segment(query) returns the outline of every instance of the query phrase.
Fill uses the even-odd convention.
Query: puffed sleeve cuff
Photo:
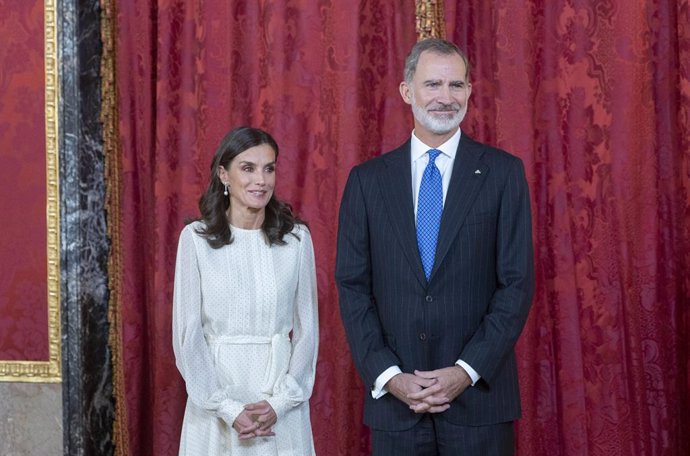
[[[286,374],[281,380],[274,390],[274,394],[266,399],[266,400],[271,406],[279,419],[289,410],[308,400],[311,393],[311,388],[308,394],[305,393],[293,376]]]
[[[232,399],[233,392],[231,387],[227,387],[215,393],[206,400],[202,407],[212,413],[224,420],[229,426],[232,426],[235,420],[244,409],[244,405],[242,403]]]

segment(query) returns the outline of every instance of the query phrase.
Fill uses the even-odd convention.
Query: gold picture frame
[[[46,172],[47,260],[47,291],[49,356],[47,361],[0,361],[0,382],[58,383],[62,381],[60,311],[60,236],[58,136],[59,127],[58,116],[59,83],[58,62],[57,17],[56,0],[44,0],[44,59],[45,81]]]
[[[418,41],[428,38],[433,37],[444,39],[446,38],[444,10],[444,0],[416,0],[416,29]]]

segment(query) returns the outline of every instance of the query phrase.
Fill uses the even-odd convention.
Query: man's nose
[[[447,85],[442,85],[438,93],[438,101],[444,103],[448,103],[452,101],[450,87]]]

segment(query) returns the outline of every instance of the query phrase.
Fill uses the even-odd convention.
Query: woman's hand
[[[259,424],[258,431],[262,432],[269,432],[273,435],[271,428],[277,421],[277,416],[271,405],[266,401],[264,400],[259,402],[245,405],[245,411],[251,416],[253,421]]]
[[[245,405],[245,408],[236,419],[232,426],[239,434],[239,440],[245,440],[260,436],[271,436],[275,435],[272,430],[272,426],[277,422],[277,417],[273,409],[266,400]]]

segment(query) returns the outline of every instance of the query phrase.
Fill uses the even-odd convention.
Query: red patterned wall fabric
[[[0,216],[2,221],[0,225],[0,360],[25,361],[48,361],[47,225],[46,220],[46,149],[44,107],[44,81],[43,2],[9,1],[0,8],[0,108]]]
[[[482,139],[517,153],[525,161],[533,202],[537,292],[528,325],[518,344],[524,418],[518,424],[519,455],[689,455],[690,449],[688,409],[690,405],[689,361],[690,237],[690,13],[687,1],[655,2],[586,2],[505,0],[446,2],[447,36],[467,49],[474,66],[474,92],[466,127]]]
[[[519,345],[524,416],[518,427],[519,455],[689,455],[688,418],[680,412],[690,407],[688,313],[690,250],[690,125],[690,33],[687,1],[644,5],[616,0],[592,2],[481,1],[445,2],[448,37],[467,49],[474,66],[474,89],[465,129],[477,138],[503,147],[524,158],[532,191],[538,291],[528,325]],[[309,223],[314,236],[319,284],[321,343],[315,392],[310,405],[318,455],[363,455],[368,453],[368,433],[361,423],[362,386],[353,368],[338,313],[333,274],[339,196],[351,166],[403,142],[411,131],[411,115],[397,93],[404,58],[415,39],[414,2],[359,2],[291,0],[256,2],[209,0],[204,2],[123,0],[118,3],[118,81],[123,174],[120,222],[123,266],[121,315],[126,385],[129,442],[132,455],[174,455],[177,451],[185,395],[171,349],[171,294],[177,238],[185,217],[197,216],[196,201],[206,182],[210,158],[223,134],[235,125],[250,124],[270,130],[282,148],[278,168],[278,191]]]

